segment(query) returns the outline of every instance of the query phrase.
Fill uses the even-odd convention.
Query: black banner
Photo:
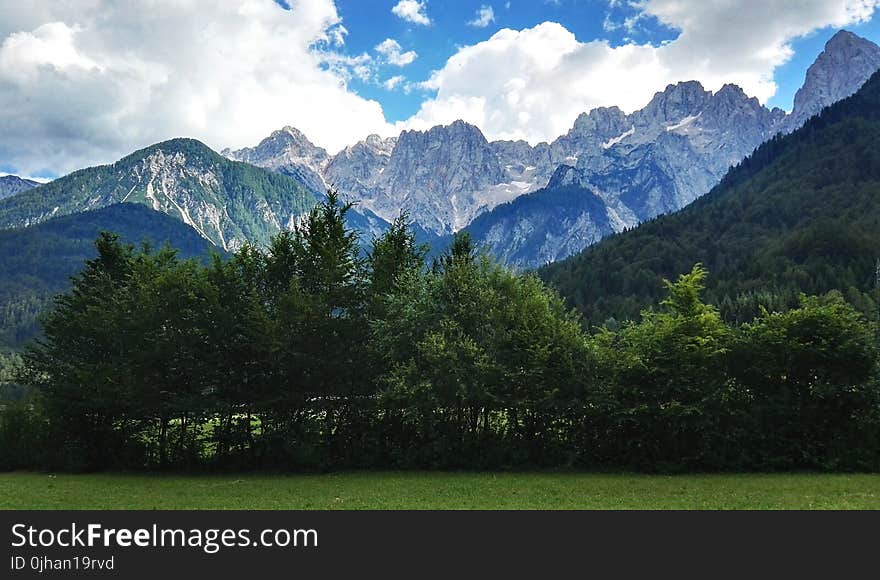
[[[777,573],[789,578],[796,571],[847,576],[870,564],[876,541],[870,527],[877,517],[867,513],[749,512],[323,512],[294,511],[258,512],[54,512],[0,511],[3,545],[0,578],[178,578],[192,573],[205,578],[256,578],[265,573],[283,573],[285,577],[403,577],[498,578],[503,576],[549,578],[576,576],[620,577],[701,571],[706,576]]]

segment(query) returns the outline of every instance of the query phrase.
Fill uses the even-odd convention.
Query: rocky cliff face
[[[383,139],[377,135],[370,135],[367,139],[345,149],[333,157],[326,169],[326,181],[345,195],[355,200],[372,204],[372,199],[379,185],[380,180],[388,165],[398,138]]]
[[[439,234],[450,233],[464,227],[490,202],[486,193],[491,187],[503,183],[505,179],[504,171],[488,142],[478,128],[458,120],[453,125],[436,127],[426,132],[406,131],[400,135],[379,184],[379,189],[370,209],[386,219],[393,218],[401,208],[408,210],[412,218],[424,227]]]

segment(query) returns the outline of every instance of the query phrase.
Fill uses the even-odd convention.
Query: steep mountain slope
[[[799,292],[816,293],[837,289],[867,313],[875,309],[874,269],[880,254],[880,150],[875,146],[880,138],[880,73],[874,75],[855,95],[828,108],[794,133],[769,141],[729,173],[715,189],[680,212],[652,220],[631,231],[612,236],[571,259],[544,268],[539,274],[581,311],[589,322],[598,324],[610,317],[620,320],[638,315],[639,310],[656,301],[662,295],[661,277],[673,278],[701,261],[710,271],[708,294],[731,319],[747,319],[755,313],[760,303],[775,309],[793,305]]]
[[[28,179],[24,179],[14,175],[7,175],[5,176],[0,176],[0,200],[33,188],[39,186],[39,183]]]
[[[841,30],[830,39],[822,52],[808,70],[804,84],[795,96],[792,114],[786,119],[781,128],[783,132],[790,132],[801,126],[807,119],[817,114],[824,108],[855,93],[874,72],[880,69],[880,48],[875,44],[848,31]]]
[[[291,227],[315,202],[315,196],[297,180],[243,163],[227,160],[196,140],[176,139],[154,145],[134,153],[113,164],[81,170],[47,184],[0,202],[0,228],[22,227],[39,223],[53,217],[81,212],[123,202],[141,203],[153,209],[176,217],[196,230],[204,237],[223,249],[234,250],[246,241],[265,243],[272,234]]]
[[[213,245],[181,221],[142,205],[125,203],[63,217],[54,218],[34,226],[20,229],[0,230],[0,348],[17,348],[38,333],[37,317],[50,305],[54,295],[68,288],[69,277],[81,269],[84,261],[95,256],[94,242],[101,231],[114,231],[126,242],[136,244],[146,241],[156,248],[167,242],[178,250],[182,257],[206,256]]]

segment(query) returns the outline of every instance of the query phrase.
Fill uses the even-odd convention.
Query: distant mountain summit
[[[788,133],[798,128],[809,118],[819,113],[822,109],[855,93],[880,67],[880,48],[874,43],[845,30],[840,30],[827,42],[823,51],[808,69],[804,84],[795,95],[793,113],[786,119],[781,128],[782,132]]]
[[[0,176],[0,200],[31,189],[40,185],[40,183],[13,175],[7,175],[5,176]]]
[[[204,237],[225,250],[235,250],[247,241],[265,243],[276,232],[289,228],[315,204],[315,196],[297,180],[243,163],[231,161],[219,155],[200,142],[190,139],[174,139],[142,149],[112,164],[80,170],[50,183],[0,201],[0,229],[30,226],[57,216],[73,214],[124,202],[139,203],[183,221]]]
[[[297,178],[319,196],[327,191],[327,184],[322,175],[331,158],[326,150],[313,144],[304,134],[294,127],[288,126],[274,132],[255,147],[232,151],[225,149],[220,153],[233,160],[244,162],[276,172]]]

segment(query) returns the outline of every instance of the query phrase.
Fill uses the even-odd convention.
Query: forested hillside
[[[744,325],[729,324],[701,296],[708,274],[701,266],[665,285],[666,297],[635,322],[614,330],[585,331],[576,315],[533,274],[519,274],[478,253],[467,234],[457,236],[446,253],[430,264],[403,216],[363,254],[358,234],[345,226],[348,207],[332,192],[294,231],[278,234],[267,248],[246,245],[228,259],[182,260],[170,249],[143,253],[105,233],[96,241],[97,256],[87,262],[47,316],[42,340],[24,352],[14,379],[28,390],[9,391],[0,412],[0,469],[258,468],[295,470],[411,467],[480,469],[558,467],[633,468],[651,470],[876,469],[880,462],[880,408],[874,328],[837,293],[803,298],[796,308],[783,313],[765,313]]]
[[[822,293],[836,288],[863,313],[873,312],[876,304],[874,285],[876,263],[880,256],[880,113],[880,76],[875,75],[853,96],[832,106],[793,134],[772,139],[734,169],[710,193],[676,214],[660,217],[637,228],[608,238],[573,258],[544,268],[539,275],[556,289],[593,324],[630,319],[663,295],[662,278],[672,278],[690,270],[694,263],[701,262],[713,273],[708,282],[706,298],[719,306],[724,317],[736,321],[750,320],[763,305],[774,311],[797,305],[799,293]]]
[[[179,250],[182,257],[206,256],[212,245],[194,230],[180,221],[141,205],[125,203],[74,215],[56,218],[32,227],[13,230],[0,230],[0,350],[19,347],[39,332],[38,318],[51,304],[53,296],[68,289],[70,277],[81,269],[85,260],[93,258],[98,253],[93,242],[101,231],[113,231],[128,243],[139,244],[145,241],[157,247],[167,242]]]

